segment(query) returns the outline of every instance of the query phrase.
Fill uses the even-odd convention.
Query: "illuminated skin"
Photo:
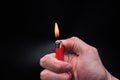
[[[64,61],[57,60],[55,57],[55,53],[48,54],[43,57],[40,61],[40,65],[44,68],[45,68],[40,74],[40,76],[41,80],[119,80],[113,76],[106,70],[101,61],[98,53],[97,49],[87,44],[78,38],[77,37],[73,37],[68,39],[63,40],[63,45],[66,49],[71,50],[72,50],[76,53],[74,54],[65,54],[64,59]]]

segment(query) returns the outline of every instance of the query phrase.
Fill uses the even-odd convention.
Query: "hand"
[[[45,68],[45,70],[43,70],[40,74],[40,76],[41,80],[118,80],[110,74],[105,68],[102,63],[99,56],[97,49],[87,44],[78,38],[77,37],[73,37],[62,41],[64,43],[62,43],[65,48],[69,50],[72,50],[76,53],[74,54],[68,54],[70,53],[65,54],[64,59],[64,61],[61,61],[55,58],[55,53],[52,53],[47,55],[42,58],[41,57],[40,64],[43,68]]]

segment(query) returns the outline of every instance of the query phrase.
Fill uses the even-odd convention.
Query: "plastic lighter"
[[[55,51],[56,53],[56,57],[59,61],[60,60],[64,61],[64,48],[62,46],[62,41],[61,40],[57,40],[55,43],[55,49],[56,47]]]

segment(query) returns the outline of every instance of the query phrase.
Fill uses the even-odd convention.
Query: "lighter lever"
[[[55,43],[55,47],[56,57],[59,61],[60,60],[64,61],[64,49],[62,45],[62,41],[61,40],[57,40]]]

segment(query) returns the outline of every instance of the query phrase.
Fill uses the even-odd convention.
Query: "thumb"
[[[73,37],[69,38],[61,41],[64,42],[62,44],[66,49],[74,51],[77,55],[78,55],[84,51],[89,45],[87,44],[83,41],[77,37]]]

